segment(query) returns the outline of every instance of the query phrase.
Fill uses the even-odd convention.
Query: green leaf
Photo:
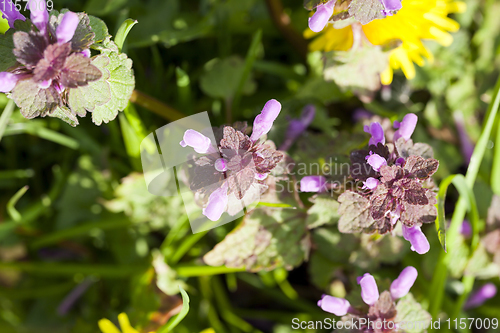
[[[0,34],[0,72],[8,71],[8,69],[13,67],[17,64],[16,58],[13,53],[13,49],[15,48],[13,40],[13,36],[15,31],[14,29],[10,29],[4,35]]]
[[[427,332],[426,327],[427,329],[430,324],[432,318],[430,314],[422,308],[420,304],[416,301],[411,293],[406,295],[406,296],[399,300],[396,306],[397,313],[396,317],[394,321],[397,323],[405,322],[410,324],[415,323],[425,323],[425,325],[408,325],[405,329],[404,327],[404,332],[409,333],[422,333]],[[412,326],[416,326],[416,328],[412,328]]]
[[[23,195],[25,194],[29,187],[25,186],[19,190],[8,202],[6,207],[9,215],[13,220],[17,222],[21,221],[22,216],[21,215],[17,210],[15,207],[16,204]]]
[[[380,88],[380,73],[384,71],[388,65],[388,55],[378,46],[368,45],[358,46],[349,51],[333,51],[325,54],[326,59],[324,73],[325,80],[332,80],[343,89],[347,89],[360,96],[369,96]]]
[[[339,203],[328,195],[315,197],[313,206],[308,210],[307,215],[306,223],[309,229],[313,229],[326,224],[331,224],[335,223],[339,220],[340,216],[338,212]]]
[[[269,270],[278,267],[283,267],[289,270],[299,265],[308,255],[309,250],[308,233],[303,218],[293,210],[270,210],[269,216],[264,209],[254,209],[251,214],[247,215],[241,224],[228,235],[208,253],[204,257],[205,263],[212,266],[219,266],[224,265],[228,267],[241,268],[251,271]]]
[[[360,232],[374,224],[374,221],[370,213],[370,201],[356,192],[351,191],[347,191],[338,197],[339,204],[340,202],[339,211],[340,217],[338,227],[340,232],[345,233],[356,233]]]
[[[102,42],[103,41],[108,37],[110,36],[107,25],[100,18],[90,15],[89,16],[89,23],[91,28],[95,35],[94,39],[94,43]]]
[[[473,276],[482,279],[488,279],[496,277],[500,275],[500,267],[497,262],[492,262],[491,257],[482,243],[481,243],[468,261],[467,265],[465,268],[465,274]]]
[[[78,118],[73,114],[69,108],[65,106],[60,106],[62,107],[59,107],[50,114],[48,115],[51,117],[58,118],[69,124],[70,126],[75,127],[80,124],[79,123]]]
[[[241,79],[245,70],[245,63],[240,57],[232,56],[223,60],[217,59],[210,62],[205,66],[205,71],[200,80],[200,86],[205,94],[213,98],[218,98],[231,99],[236,92]],[[242,93],[247,94],[251,94],[256,88],[255,82],[249,77],[245,82],[243,88]]]
[[[180,285],[179,288],[182,296],[183,304],[182,308],[179,314],[176,316],[170,319],[168,323],[159,329],[158,328],[157,333],[164,333],[169,332],[172,330],[185,318],[189,311],[189,304],[190,300],[188,295]]]
[[[159,250],[155,249],[152,253],[153,257],[153,261],[152,264],[155,270],[156,274],[156,283],[159,289],[163,292],[168,295],[176,295],[179,291],[179,287],[185,287],[185,283],[182,281],[177,279],[177,275],[176,271],[166,264],[164,257]]]
[[[137,24],[138,22],[139,21],[135,20],[129,18],[124,21],[119,28],[114,40],[120,51],[122,50],[124,42],[133,26]]]

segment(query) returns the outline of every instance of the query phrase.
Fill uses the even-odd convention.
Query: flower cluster
[[[44,0],[39,4],[31,8],[29,20],[16,10],[15,6],[6,5],[3,15],[8,21],[10,28],[4,35],[0,35],[0,46],[3,57],[0,67],[0,92],[7,93],[16,103],[24,117],[30,119],[39,116],[59,117],[74,126],[78,124],[77,115],[84,117],[87,112],[94,112],[92,116],[94,122],[99,125],[114,119],[119,111],[125,109],[135,84],[132,69],[132,62],[124,54],[120,54],[117,46],[111,41],[105,24],[99,19],[83,13],[75,13],[64,9],[60,14],[55,11],[48,12]],[[91,47],[100,51],[100,55],[91,58]]]
[[[353,307],[348,300],[327,295],[323,295],[322,299],[318,301],[318,306],[327,312],[340,316],[343,316],[342,321],[353,320],[357,323],[357,331],[366,333],[377,332],[399,332],[400,324],[397,319],[399,304],[395,304],[397,300],[406,296],[416,280],[418,273],[414,267],[408,266],[402,271],[397,279],[392,282],[389,291],[384,291],[380,294],[375,280],[373,276],[367,273],[357,279],[358,284],[361,286],[361,297],[363,301],[368,307]],[[380,327],[384,327],[381,329],[376,329]]]
[[[409,114],[404,117],[403,122],[394,122],[395,131],[392,142],[387,144],[382,126],[375,121],[363,129],[371,135],[368,150],[358,150],[351,152],[351,177],[363,186],[357,186],[352,190],[348,189],[338,197],[340,205],[339,212],[341,216],[339,222],[339,231],[346,233],[358,232],[386,234],[394,231],[398,221],[401,222],[403,237],[411,243],[411,249],[420,254],[427,253],[430,247],[428,240],[421,230],[422,223],[431,223],[435,221],[437,215],[436,202],[436,195],[431,177],[438,169],[439,162],[432,158],[432,150],[428,145],[421,143],[414,144],[411,138],[418,119],[415,114]],[[301,191],[308,192],[323,192],[329,188],[324,176],[308,176],[301,179]]]
[[[238,123],[233,126],[224,126],[216,134],[216,144],[214,145],[208,137],[194,130],[190,129],[185,132],[183,139],[180,143],[182,147],[191,146],[199,155],[194,157],[194,165],[190,177],[190,189],[201,196],[208,197],[202,213],[212,221],[218,221],[224,212],[234,215],[243,209],[241,202],[248,203],[255,201],[266,187],[264,181],[268,175],[283,158],[283,154],[275,149],[269,144],[260,140],[264,135],[268,133],[281,110],[281,104],[273,99],[266,103],[261,113],[255,118],[251,136],[246,135],[246,124]]]

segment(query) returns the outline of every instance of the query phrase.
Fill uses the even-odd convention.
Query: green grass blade
[[[165,325],[158,330],[157,333],[164,333],[169,332],[172,330],[185,318],[189,311],[189,304],[190,300],[188,295],[184,289],[180,286],[179,287],[182,296],[183,304],[182,308],[179,314],[174,317]]]
[[[124,21],[121,25],[117,32],[114,40],[120,51],[122,50],[123,46],[124,43],[132,27],[138,23],[138,21],[129,18]]]
[[[9,100],[9,101],[2,114],[0,117],[0,141],[1,141],[9,120],[14,110],[15,106],[15,104],[13,100]]]
[[[7,206],[7,211],[10,217],[16,222],[17,222],[21,221],[22,217],[15,207],[16,204],[23,195],[25,194],[29,187],[25,186],[22,188],[8,201]]]

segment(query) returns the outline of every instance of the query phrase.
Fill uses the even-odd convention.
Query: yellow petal
[[[381,73],[381,81],[383,85],[388,85],[392,83],[393,77],[393,71],[390,65]]]
[[[138,331],[133,328],[130,324],[128,316],[124,313],[120,313],[118,316],[118,320],[123,333],[139,333]]]
[[[112,322],[107,319],[101,319],[100,321],[99,319],[98,325],[102,333],[121,333],[118,329]]]

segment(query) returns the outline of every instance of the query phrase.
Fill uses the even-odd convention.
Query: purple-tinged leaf
[[[19,31],[14,33],[13,40],[15,48],[13,52],[18,62],[24,65],[29,69],[33,69],[44,56],[44,51],[47,46],[47,42],[45,38],[40,33],[34,32],[29,32]]]
[[[37,82],[48,81],[56,78],[64,66],[71,49],[69,44],[51,44],[45,49],[44,54],[44,58],[39,61],[34,70],[34,75],[33,79]]]
[[[371,215],[374,220],[378,220],[383,218],[387,215],[385,214],[396,209],[396,202],[390,193],[385,185],[379,185],[374,192],[371,197]]]
[[[374,224],[374,221],[370,214],[370,201],[366,198],[355,192],[351,191],[347,191],[339,196],[338,201],[340,203],[339,210],[340,217],[338,227],[340,232],[345,233],[355,233],[360,232]]]
[[[79,19],[78,25],[77,25],[73,36],[70,41],[73,52],[80,52],[86,49],[89,49],[94,42],[95,35],[90,26],[90,21],[88,15],[82,12],[77,14]],[[57,30],[61,24],[65,13],[62,13],[57,16],[54,15],[50,17],[49,29],[52,35],[53,36],[57,36]]]
[[[396,150],[400,156],[406,159],[409,157],[414,155],[423,157],[424,158],[433,158],[434,155],[432,147],[427,144],[423,143],[413,143],[412,139],[406,140],[403,138],[399,138],[395,143]]]
[[[38,84],[31,79],[27,79],[18,82],[12,93],[13,99],[21,110],[21,113],[25,118],[30,119],[34,118],[40,115],[44,116],[53,111],[62,104],[61,99],[59,94],[53,86],[46,89],[41,89]]]
[[[71,88],[75,88],[79,86],[84,86],[91,82],[99,80],[102,76],[101,72],[98,68],[91,64],[91,60],[80,54],[73,54],[68,57],[64,65],[64,69],[62,71],[60,79],[62,84],[66,87]]]
[[[424,180],[432,176],[437,170],[439,166],[439,162],[433,158],[425,159],[419,156],[410,156],[406,161],[404,166],[404,170],[407,170],[411,176],[414,176],[421,180]]]

